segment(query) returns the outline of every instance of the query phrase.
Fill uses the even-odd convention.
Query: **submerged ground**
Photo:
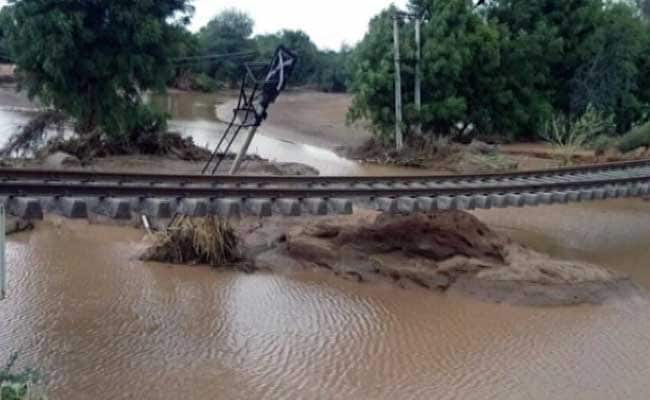
[[[144,234],[136,229],[89,225],[85,222],[59,222],[55,219],[41,225],[35,232],[16,235],[8,244],[10,298],[0,304],[0,361],[19,351],[21,365],[38,366],[46,375],[51,398],[160,398],[348,398],[371,399],[407,398],[520,399],[644,399],[649,396],[650,354],[646,351],[650,336],[650,303],[639,296],[600,305],[557,308],[526,308],[481,303],[455,294],[441,294],[417,288],[402,291],[389,284],[364,285],[313,272],[239,274],[203,268],[174,267],[138,262],[136,246]],[[561,257],[597,263],[630,276],[650,289],[650,247],[650,204],[636,199],[534,209],[481,211],[474,213],[490,227],[514,237],[536,249]],[[327,150],[262,137],[259,152],[288,151],[295,159],[310,160],[329,171],[355,174],[378,170],[340,159]],[[211,119],[210,97],[173,97],[169,103],[179,102],[187,112],[177,112],[175,124],[200,139],[212,138],[220,126]],[[409,170],[389,169],[396,174]]]

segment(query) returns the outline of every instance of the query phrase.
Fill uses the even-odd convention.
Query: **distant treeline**
[[[308,86],[330,92],[346,92],[349,79],[349,67],[348,60],[352,50],[345,46],[339,51],[323,51],[318,48],[306,33],[302,31],[284,30],[277,33],[253,36],[254,21],[248,14],[234,9],[228,9],[217,15],[195,35],[187,30],[185,43],[181,51],[181,57],[185,58],[178,68],[177,85],[186,86],[201,90],[212,90],[217,86],[235,86],[240,80],[243,61],[269,60],[278,46],[282,43],[299,55],[299,62],[291,81],[293,86]],[[215,57],[221,55],[230,55],[223,58]]]

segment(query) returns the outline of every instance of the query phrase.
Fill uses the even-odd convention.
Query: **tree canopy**
[[[204,27],[198,32],[198,39],[201,55],[230,54],[237,53],[252,52],[256,50],[255,43],[251,38],[254,27],[254,21],[247,13],[234,9],[227,9],[217,15]],[[240,62],[235,59],[227,59],[216,62],[206,62],[202,67],[203,71],[212,77],[225,82],[234,83],[238,81],[240,73]]]
[[[590,106],[604,114],[613,115],[620,133],[647,120],[650,89],[649,67],[650,29],[648,20],[643,17],[648,1],[638,0],[638,7],[630,2],[604,2],[600,0],[494,0],[480,3],[464,0],[411,0],[409,9],[426,17],[422,29],[423,109],[419,115],[413,107],[414,55],[413,22],[402,20],[401,51],[405,62],[403,68],[403,88],[405,103],[405,131],[410,132],[414,123],[421,123],[426,132],[434,134],[458,134],[468,131],[491,135],[525,138],[539,133],[550,118],[559,114],[570,120],[578,118]],[[393,9],[389,8],[372,20],[367,34],[355,50],[351,88],[355,97],[350,118],[368,120],[373,128],[387,139],[394,125],[392,22]]]
[[[12,24],[11,8],[7,6],[0,8],[0,63],[5,62],[9,62],[11,58],[9,47],[7,42],[9,29]]]
[[[320,50],[305,31],[299,30],[282,30],[278,32],[253,36],[254,28],[254,21],[248,14],[236,9],[227,9],[217,15],[194,36],[198,47],[193,49],[193,56],[236,55],[231,57],[208,59],[200,63],[193,63],[189,68],[195,73],[202,73],[207,78],[233,86],[239,82],[242,62],[255,60],[268,61],[273,55],[278,46],[283,44],[299,55],[299,61],[291,79],[292,85],[317,87],[321,90],[339,92],[346,91],[349,80],[349,57],[352,49],[345,47],[340,51]],[[241,53],[252,54],[243,57]]]
[[[16,61],[18,74],[22,85],[31,97],[38,96],[41,101],[65,112],[75,118],[80,132],[90,132],[99,127],[110,135],[119,136],[161,121],[152,117],[152,112],[142,105],[141,93],[149,89],[163,89],[173,69],[172,57],[177,56],[183,39],[184,25],[188,23],[192,9],[188,0],[131,1],[92,2],[79,0],[60,2],[45,0],[12,0],[13,22],[8,31],[9,43]]]

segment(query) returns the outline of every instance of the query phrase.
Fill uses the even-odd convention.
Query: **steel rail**
[[[650,183],[650,174],[637,177],[601,179],[574,182],[533,183],[507,187],[497,185],[485,186],[468,186],[453,188],[278,188],[224,187],[214,188],[206,187],[131,185],[111,185],[27,182],[5,182],[0,185],[0,195],[12,197],[41,197],[45,196],[62,197],[87,196],[91,197],[176,198],[254,198],[271,199],[342,198],[370,198],[429,197],[473,195],[538,193],[610,187],[631,184],[641,184]]]
[[[540,178],[562,176],[567,176],[622,171],[637,168],[650,167],[650,160],[640,160],[564,168],[498,173],[454,175],[381,176],[228,176],[222,175],[214,176],[192,175],[103,172],[71,170],[67,171],[59,171],[36,169],[22,169],[0,168],[0,182],[27,180],[50,182],[57,181],[78,181],[82,183],[103,182],[129,183],[134,182],[146,182],[150,184],[176,183],[187,184],[197,184],[201,183],[215,185],[223,184],[236,185],[241,185],[306,184],[346,184],[401,183],[434,182],[447,183],[474,181],[494,181],[509,180],[521,178]]]

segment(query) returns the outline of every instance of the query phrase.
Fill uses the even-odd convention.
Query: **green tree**
[[[622,2],[604,2],[600,0],[495,0],[484,2],[465,0],[411,0],[409,10],[425,17],[422,31],[423,111],[418,115],[413,105],[413,23],[403,21],[401,43],[405,125],[406,132],[419,121],[427,132],[438,134],[459,134],[470,132],[519,138],[530,138],[539,134],[548,121],[558,116],[569,122],[577,120],[590,106],[603,115],[613,115],[619,133],[647,120],[650,100],[650,24],[633,5]],[[394,80],[391,17],[395,9],[388,9],[372,20],[368,32],[355,51],[352,84],[354,99],[349,117],[368,120],[378,134],[391,139],[394,122]]]
[[[498,73],[501,64],[500,43],[500,32],[494,26],[484,23],[483,19],[474,11],[473,3],[462,0],[452,0],[444,2],[431,0],[427,3],[430,17],[423,27],[422,34],[424,42],[422,49],[423,78],[423,113],[415,118],[420,120],[425,130],[441,134],[451,133],[462,135],[472,126],[479,131],[492,131],[500,122],[501,114],[494,112],[495,108],[506,105],[508,99],[502,96],[503,84],[502,77]]]
[[[284,30],[277,33],[257,36],[255,39],[257,44],[258,53],[265,59],[269,59],[280,44],[284,45],[288,48],[297,53],[299,61],[290,81],[295,85],[299,85],[314,84],[318,82],[318,78],[321,56],[317,47],[306,32],[299,30]]]
[[[23,86],[31,97],[38,96],[41,101],[65,112],[76,119],[79,133],[89,133],[99,127],[113,137],[122,137],[140,129],[155,129],[162,122],[142,105],[141,93],[149,89],[163,89],[173,71],[172,58],[177,55],[175,45],[181,38],[183,25],[188,23],[191,10],[188,0],[131,1],[91,2],[78,0],[61,2],[46,0],[12,0],[15,24],[9,34],[10,45],[17,62],[18,72]]]
[[[227,9],[216,16],[204,27],[199,31],[198,36],[202,55],[209,55],[238,53],[245,52],[255,51],[255,44],[251,37],[254,26],[254,21],[247,13],[234,9]],[[206,61],[203,66],[204,71],[213,78],[236,85],[240,77],[241,60],[233,59]]]
[[[496,73],[500,66],[500,32],[494,27],[484,23],[481,17],[474,12],[474,7],[464,0],[435,1],[419,2],[418,7],[425,7],[429,17],[422,29],[423,108],[421,114],[416,113],[412,100],[414,96],[414,73],[412,64],[404,64],[402,76],[405,111],[405,128],[407,132],[418,120],[426,132],[434,134],[463,134],[472,126],[481,130],[493,129],[501,115],[490,112],[501,104],[504,108],[508,98],[501,99],[502,78]],[[394,122],[394,80],[392,16],[395,10],[391,8],[386,10],[371,21],[369,31],[356,50],[351,89],[355,96],[349,117],[353,120],[365,119],[370,122],[373,128],[387,140],[391,139]],[[404,60],[412,60],[414,56],[413,27],[409,24],[402,27],[401,46]]]
[[[581,114],[585,109],[574,110],[571,106],[572,80],[576,74],[577,70],[590,61],[594,51],[590,41],[599,26],[603,5],[600,0],[542,0],[533,2],[524,0],[499,0],[492,3],[489,14],[509,30],[515,45],[526,50],[538,48],[542,49],[543,60],[535,60],[543,63],[546,67],[545,85],[542,89],[552,94],[551,101],[554,108],[568,114]],[[510,48],[508,54],[514,53],[516,49]]]
[[[340,51],[325,51],[319,52],[317,65],[318,75],[317,83],[320,90],[327,92],[341,93],[346,92],[350,83],[351,75],[351,65],[350,61],[353,49],[347,46],[343,46]]]
[[[582,111],[591,105],[602,111],[613,115],[619,132],[626,132],[643,117],[644,103],[640,71],[649,39],[648,31],[637,15],[634,8],[624,3],[613,3],[605,7],[597,29],[588,42],[592,53],[588,61],[579,67],[572,81],[572,109]]]
[[[0,8],[0,63],[5,62],[9,62],[11,58],[11,54],[9,54],[9,47],[7,41],[9,32],[13,24],[11,13],[11,8],[7,6]]]
[[[391,128],[394,123],[394,77],[392,31],[393,24],[391,19],[396,8],[390,7],[373,18],[370,22],[368,31],[353,53],[353,66],[350,91],[355,95],[348,116],[349,121],[363,120],[368,123],[374,132],[382,139],[387,142],[391,140]]]

